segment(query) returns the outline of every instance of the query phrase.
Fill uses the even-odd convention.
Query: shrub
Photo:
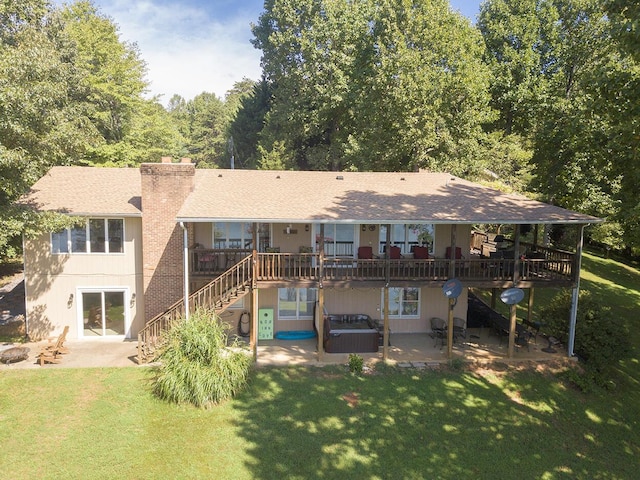
[[[349,356],[348,363],[350,372],[358,374],[362,373],[364,365],[364,360],[362,356],[355,354],[351,353]]]
[[[592,382],[600,386],[607,386],[613,370],[620,360],[626,357],[630,351],[630,345],[628,339],[628,333],[624,323],[620,321],[613,321],[607,307],[597,304],[589,292],[582,290],[579,297],[576,324],[574,351],[583,362],[585,371],[580,386],[583,390],[587,390],[587,385]],[[572,296],[572,291],[563,291],[556,295],[547,307],[542,308],[540,312],[541,321],[546,323],[544,330],[565,344],[569,341],[569,319]]]
[[[160,356],[161,365],[154,381],[154,393],[165,400],[177,403],[188,403],[200,407],[207,407],[221,402],[232,397],[245,386],[252,360],[236,339],[228,345],[228,339],[224,326],[213,312],[201,309],[191,315],[188,321],[183,319],[164,335],[162,352]]]

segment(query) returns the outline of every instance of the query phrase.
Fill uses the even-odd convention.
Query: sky
[[[150,87],[149,96],[160,96],[160,102],[166,105],[175,93],[188,100],[205,91],[214,93],[221,98],[236,82],[246,78],[258,81],[261,75],[260,60],[261,52],[251,45],[251,23],[256,23],[263,8],[264,0],[93,0],[94,4],[101,13],[111,18],[118,27],[121,40],[137,44],[142,58],[147,64]],[[478,13],[480,0],[450,0],[451,6],[473,21]]]

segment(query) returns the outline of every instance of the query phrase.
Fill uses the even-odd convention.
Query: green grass
[[[563,384],[548,373],[514,369],[498,372],[396,370],[385,366],[375,375],[351,375],[346,366],[329,368],[302,367],[258,369],[252,373],[249,387],[233,400],[209,410],[163,403],[151,394],[151,370],[146,368],[99,369],[46,369],[24,370],[4,368],[0,380],[0,470],[9,478],[100,478],[341,479],[347,478],[388,479],[637,479],[640,462],[640,367],[638,359],[638,323],[640,276],[637,271],[587,254],[583,285],[615,309],[614,321],[626,321],[633,333],[633,357],[622,364],[616,390],[584,394]],[[536,301],[544,301],[543,289],[537,289]]]
[[[10,370],[0,378],[1,391],[0,468],[10,478],[219,478],[223,479],[396,478],[428,479],[493,478],[507,479],[560,478],[635,478],[640,452],[638,425],[640,403],[628,404],[622,397],[584,396],[539,373],[510,371],[503,375],[466,372],[400,372],[390,369],[373,376],[353,376],[344,369],[294,368],[263,369],[254,373],[250,387],[234,400],[207,411],[167,404],[150,395],[149,369],[100,369]],[[358,398],[354,407],[342,397],[346,395]]]

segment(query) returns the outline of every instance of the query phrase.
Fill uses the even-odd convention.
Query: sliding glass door
[[[92,290],[80,292],[82,318],[83,324],[81,329],[83,337],[124,336],[127,330],[128,324],[127,315],[125,309],[125,302],[126,292],[114,290]]]

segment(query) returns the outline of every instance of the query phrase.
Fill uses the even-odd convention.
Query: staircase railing
[[[205,308],[214,309],[216,313],[220,313],[241,296],[248,292],[252,274],[252,257],[248,256],[233,266],[218,277],[189,296],[189,311],[193,312],[198,308]],[[157,349],[162,333],[170,329],[176,323],[185,318],[185,311],[184,298],[173,304],[164,312],[152,318],[138,334],[138,363],[146,363],[157,353]]]

